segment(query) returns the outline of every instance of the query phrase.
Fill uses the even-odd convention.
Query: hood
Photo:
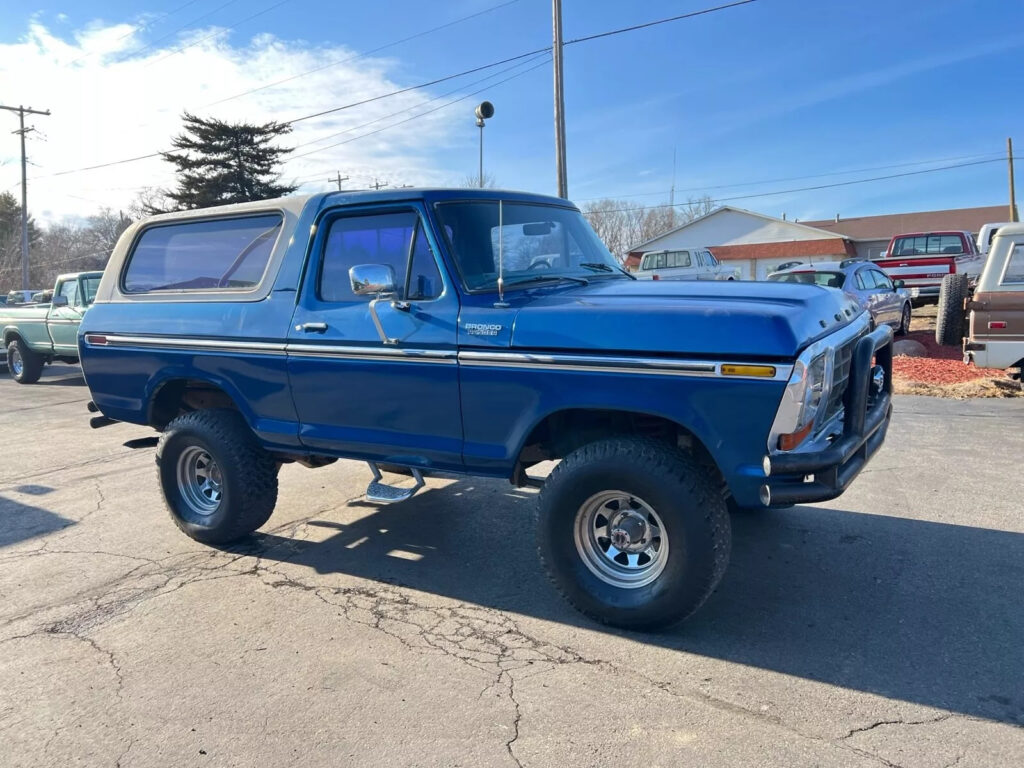
[[[849,324],[864,311],[840,290],[804,284],[726,281],[634,281],[594,280],[591,285],[528,290],[511,300],[517,311],[511,338],[511,348],[639,353],[791,359],[810,343]]]

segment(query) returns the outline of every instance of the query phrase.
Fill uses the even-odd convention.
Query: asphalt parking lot
[[[18,386],[0,371],[0,764],[4,766],[492,766],[1019,766],[1024,763],[1024,529],[1022,494],[1024,401],[953,401],[899,396],[889,442],[850,492],[833,503],[735,517],[732,565],[714,596],[694,620],[668,633],[646,635],[604,630],[576,614],[549,588],[536,563],[531,525],[532,493],[495,481],[432,479],[427,490],[403,505],[376,507],[361,499],[370,474],[363,465],[343,462],[321,470],[284,467],[277,512],[265,529],[244,544],[220,551],[191,542],[170,523],[156,487],[151,432],[128,425],[89,429],[84,380],[76,367],[53,366],[37,386]]]

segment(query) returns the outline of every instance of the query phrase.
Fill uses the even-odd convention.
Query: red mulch
[[[961,350],[957,347],[942,346],[936,343],[933,331],[915,331],[903,337],[922,344],[926,350],[926,357],[898,356],[894,358],[893,367],[894,375],[912,381],[933,384],[948,384],[965,382],[983,378],[1005,378],[1007,374],[1003,370],[980,368],[963,363]]]

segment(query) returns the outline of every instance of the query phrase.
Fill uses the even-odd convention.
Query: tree
[[[21,286],[21,206],[16,197],[9,192],[2,192],[0,196],[0,286]],[[28,236],[30,249],[34,248],[39,242],[41,234],[33,218],[29,214],[28,221]],[[2,292],[6,293],[7,288],[3,288]]]
[[[611,252],[618,257],[623,257],[630,247],[654,238],[676,227],[689,222],[713,210],[716,206],[714,201],[706,195],[700,198],[690,198],[686,202],[672,207],[663,205],[647,206],[626,200],[607,198],[590,202],[583,207],[583,214]]]
[[[473,188],[480,188],[480,180],[478,172],[464,175],[461,184],[462,187]],[[497,187],[497,180],[494,174],[485,170],[483,178],[483,187],[492,189]]]
[[[173,151],[161,154],[164,159],[176,166],[178,189],[168,192],[167,196],[179,210],[281,197],[295,191],[298,186],[281,183],[277,167],[281,160],[291,149],[275,146],[275,140],[291,132],[291,126],[273,121],[265,124],[229,123],[215,119],[202,119],[185,111],[182,117],[186,131],[172,140]]]

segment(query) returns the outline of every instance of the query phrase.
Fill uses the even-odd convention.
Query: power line
[[[285,121],[282,124],[289,125],[360,106],[394,96],[424,88],[488,69],[550,51],[551,45],[540,48],[419,84],[399,89],[383,94]],[[625,27],[567,41],[565,45],[573,44],[624,33],[683,19],[706,14],[754,2],[758,0],[741,0],[731,3],[629,27]],[[158,156],[164,153],[158,152],[133,158],[50,174],[49,177],[97,169]],[[207,15],[211,15],[235,0],[230,0]],[[458,19],[448,25],[459,23]],[[500,5],[488,10],[503,7]],[[415,36],[432,31],[428,30]]]
[[[887,175],[798,188],[720,198],[715,199],[716,203],[747,199],[818,190],[919,175],[998,162],[1003,162],[1006,158],[1001,157],[993,159],[962,163],[940,167]],[[670,205],[668,204],[645,206],[649,209],[674,208],[685,206],[686,203]],[[630,209],[622,209],[601,210],[606,213],[628,212]]]
[[[177,54],[194,47],[234,29],[243,24],[267,13],[291,1],[292,0],[278,0],[280,1],[227,27],[220,28],[215,32],[200,39],[174,49],[165,55],[146,64],[147,67],[158,63]]]
[[[833,176],[923,165],[980,158],[988,158],[993,153],[985,153],[952,157],[948,157],[894,164],[812,174],[755,181],[737,182],[725,184],[676,189],[677,192],[704,192],[717,189],[725,189],[746,186],[751,186]],[[658,196],[666,194],[666,190],[629,194],[614,196],[618,198],[624,198]],[[597,197],[579,199],[575,202],[590,202],[596,200],[608,199],[606,195]]]
[[[564,45],[570,45],[634,31],[680,20],[687,19],[756,2],[758,0],[738,0],[734,2],[692,12],[645,23],[617,29],[565,41]]]
[[[460,92],[463,88],[458,88],[423,101],[418,104],[344,130],[329,134],[313,140],[296,145],[293,149],[297,149],[315,144],[377,123],[408,112]],[[530,63],[537,59],[527,59],[526,61],[518,63],[475,81],[468,83],[463,87],[471,87],[485,82],[501,75],[525,64]],[[492,85],[498,85],[506,81],[501,81]],[[544,53],[537,56],[545,57]]]
[[[160,37],[148,44],[137,50],[125,53],[117,62],[121,62],[134,57],[152,48],[157,44],[213,16],[221,10],[239,0],[228,0],[207,13],[188,22],[169,33]]]
[[[188,1],[170,11],[167,12],[154,19],[137,26],[133,26],[131,30],[114,41],[116,43],[157,24],[165,19],[191,5],[195,4],[199,0],[188,0]],[[70,62],[68,66],[72,66],[82,60],[90,57],[96,55],[95,53],[85,53]]]
[[[405,119],[366,133],[298,155],[293,155],[286,159],[286,162],[305,157],[373,135],[398,126],[432,113],[446,108],[487,90],[526,74],[547,64],[547,58],[544,56],[544,60],[511,76],[433,108],[417,114]]]
[[[214,106],[292,81],[323,70],[329,68],[360,59],[402,43],[407,42],[461,23],[486,14],[515,3],[520,0],[507,0],[507,1],[475,13],[456,19],[452,21],[385,44],[342,60],[331,62],[268,84],[209,103],[204,108]]]

